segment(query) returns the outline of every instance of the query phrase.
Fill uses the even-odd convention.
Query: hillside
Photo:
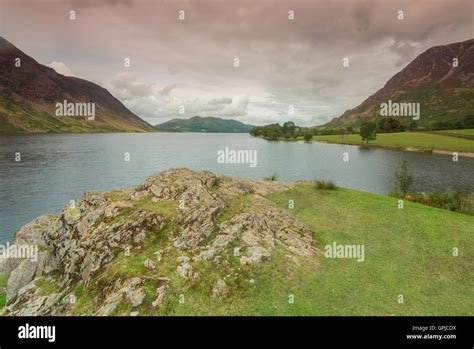
[[[380,104],[389,101],[403,103],[420,103],[421,117],[416,123],[420,126],[431,126],[438,122],[449,122],[453,124],[462,120],[467,116],[474,115],[474,39],[442,46],[432,47],[417,57],[401,71],[395,75],[379,90],[353,109],[347,110],[344,114],[323,126],[328,129],[359,125],[361,120],[374,120],[380,117]],[[407,125],[412,121],[412,117],[397,117],[401,121]],[[458,67],[453,67],[453,58],[458,58]]]
[[[60,214],[41,216],[17,231],[14,246],[29,244],[39,245],[39,259],[7,260],[0,257],[0,309],[5,302],[4,315],[212,315],[470,315],[474,310],[472,295],[473,281],[469,276],[474,264],[468,253],[474,242],[471,233],[474,217],[407,202],[404,209],[398,209],[396,198],[339,188],[332,190],[318,190],[309,182],[286,183],[237,179],[207,172],[197,172],[185,169],[175,169],[152,175],[136,188],[105,192],[88,192],[81,199],[67,205]],[[324,258],[323,250],[334,244],[361,244],[365,246],[364,259]],[[459,256],[453,257],[453,246],[459,249]],[[294,201],[294,208],[288,208],[289,199]],[[398,302],[400,293],[405,298],[403,303]]]
[[[225,119],[214,117],[204,117],[197,116],[187,119],[173,119],[164,123],[154,126],[160,130],[166,130],[178,132],[202,132],[225,133],[247,133],[256,126],[246,124],[232,119]]]
[[[11,132],[93,132],[134,131],[138,132],[149,131],[154,131],[153,127],[130,111],[117,99],[105,89],[91,82],[74,77],[67,77],[57,73],[52,69],[40,64],[35,60],[21,51],[2,37],[0,37],[0,133]],[[69,103],[95,103],[95,120],[89,120],[84,115],[56,116],[56,103],[64,103],[65,99]]]

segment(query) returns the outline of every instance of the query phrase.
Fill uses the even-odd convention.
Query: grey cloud
[[[231,104],[232,102],[232,98],[226,97],[222,97],[220,98],[212,99],[207,103],[211,105],[222,104]]]
[[[146,97],[152,95],[152,86],[141,82],[134,76],[130,75],[131,74],[122,73],[113,78],[111,82],[112,89],[124,99],[126,100]]]
[[[68,0],[65,2],[69,4],[72,6],[77,6],[78,8],[97,7],[101,7],[116,6],[121,5],[132,6],[133,4],[133,0],[99,0],[101,1],[93,0]]]
[[[203,114],[238,118],[260,124],[269,120],[282,122],[287,119],[288,104],[296,107],[295,119],[306,125],[326,121],[357,105],[379,88],[413,58],[431,46],[473,38],[472,24],[473,0],[340,0],[336,1],[310,0],[277,1],[273,0],[198,0],[150,1],[146,0],[64,1],[3,0],[3,28],[6,37],[33,56],[48,62],[63,62],[87,80],[108,81],[111,92],[141,116],[158,118],[179,117],[178,108],[184,104],[187,116]],[[82,8],[74,26],[64,18],[72,3]],[[122,57],[132,57],[132,75],[123,74]],[[186,21],[176,20],[179,9],[186,10]],[[342,68],[342,57],[350,57],[350,68]],[[233,68],[233,57],[240,57],[241,67]],[[287,17],[290,9],[295,11],[295,21],[289,21]],[[404,10],[405,20],[398,21],[397,10]],[[177,88],[177,81],[185,82]]]
[[[163,96],[168,96],[172,90],[176,89],[178,86],[178,84],[173,84],[165,87],[159,91],[159,94]]]

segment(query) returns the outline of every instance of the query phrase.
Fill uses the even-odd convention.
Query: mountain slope
[[[173,119],[164,123],[154,126],[159,129],[170,130],[180,132],[209,132],[232,133],[247,133],[256,126],[245,124],[235,120],[227,119],[223,119],[215,117],[204,117],[196,116],[188,119]]]
[[[417,123],[421,125],[428,126],[440,121],[456,122],[462,120],[465,116],[474,115],[474,38],[466,41],[447,45],[432,47],[420,55],[387,82],[385,86],[372,95],[355,108],[347,111],[339,117],[326,124],[326,128],[335,128],[360,124],[360,119],[375,119],[380,116],[380,104],[389,101],[403,103],[420,103],[421,116]],[[407,117],[399,117],[400,122],[409,123],[413,118]],[[453,67],[453,58],[458,58],[458,67]]]
[[[91,82],[74,77],[68,77],[58,74],[52,69],[40,64],[35,60],[21,51],[2,37],[0,37],[0,132],[93,132],[116,131],[154,131],[153,127],[126,108],[119,100],[114,97],[105,89]],[[56,116],[56,103],[63,103],[65,99],[69,103],[95,103],[95,120],[87,120],[87,116]],[[16,67],[18,57],[21,61],[21,65]]]

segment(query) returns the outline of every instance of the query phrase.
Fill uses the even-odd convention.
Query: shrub
[[[317,180],[315,181],[316,189],[321,190],[333,190],[337,188],[337,187],[334,182],[335,181],[329,180]]]
[[[467,214],[474,215],[474,202],[472,194],[449,190],[445,192],[425,193],[411,193],[401,196],[404,200],[423,204],[429,206]],[[391,195],[396,194],[396,192],[392,192]]]
[[[314,135],[310,132],[307,132],[304,136],[304,140],[308,142],[312,140],[313,136]]]
[[[418,127],[418,123],[417,125],[416,121],[413,121],[409,124],[408,129],[412,131],[413,131],[417,129]]]
[[[265,180],[272,181],[277,181],[279,177],[278,174],[275,173],[275,174],[270,175],[270,176],[262,178]]]
[[[395,175],[396,181],[396,187],[402,196],[405,196],[409,191],[413,183],[413,176],[411,172],[409,172],[407,160],[404,160],[401,165],[399,171],[397,171]]]

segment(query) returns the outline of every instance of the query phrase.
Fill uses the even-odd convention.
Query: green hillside
[[[324,129],[338,129],[352,126],[356,128],[360,126],[361,121],[374,121],[378,122],[381,118],[380,113],[380,104],[387,102],[390,98],[392,102],[405,103],[420,103],[420,119],[416,121],[418,127],[427,128],[435,128],[438,122],[448,122],[454,125],[458,122],[461,122],[468,116],[474,115],[474,88],[470,87],[446,88],[433,87],[419,91],[399,92],[389,97],[381,98],[367,106],[360,108],[356,108],[350,116],[337,118],[324,125]],[[396,117],[400,122],[407,126],[414,120],[410,117]]]
[[[177,132],[200,132],[223,133],[247,133],[256,126],[245,124],[235,120],[218,118],[216,117],[204,117],[197,116],[187,119],[173,119],[164,123],[154,126],[160,130],[165,130]]]
[[[107,112],[102,113],[100,120],[89,121],[83,118],[67,117],[57,117],[47,112],[34,109],[25,103],[21,103],[0,97],[0,133],[35,133],[88,132],[142,132],[146,130],[140,125],[134,125],[114,116],[113,113]]]

